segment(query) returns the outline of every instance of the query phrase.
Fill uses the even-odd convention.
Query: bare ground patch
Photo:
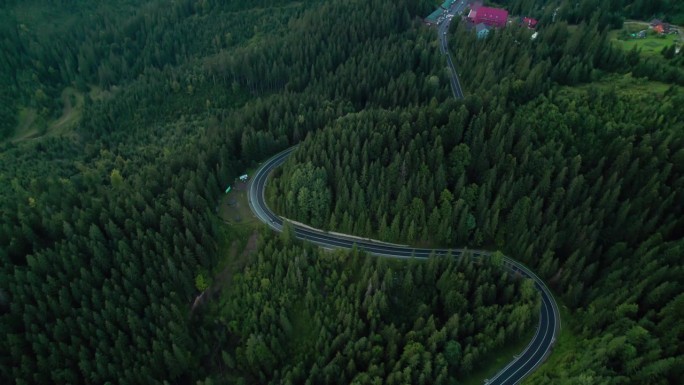
[[[233,185],[231,191],[228,193],[221,199],[217,208],[217,213],[223,222],[232,225],[239,225],[243,224],[252,225],[258,222],[249,208],[247,193],[247,184],[243,182],[240,182]]]

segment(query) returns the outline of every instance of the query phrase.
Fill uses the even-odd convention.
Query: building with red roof
[[[472,22],[476,24],[483,23],[486,25],[494,27],[503,27],[506,25],[508,18],[508,11],[504,9],[492,8],[483,6],[476,9],[471,9],[468,17]]]
[[[521,23],[531,29],[532,29],[536,28],[538,22],[536,19],[528,17],[524,17]]]

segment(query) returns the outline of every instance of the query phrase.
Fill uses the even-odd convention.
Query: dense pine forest
[[[682,195],[684,155],[680,106],[684,96],[663,96],[659,107],[642,98],[622,98],[614,90],[606,92],[590,88],[582,92],[562,90],[534,101],[510,115],[491,110],[469,117],[465,107],[458,113],[437,110],[424,116],[422,110],[368,111],[347,117],[304,141],[282,171],[272,198],[285,216],[335,231],[373,237],[390,242],[450,246],[467,245],[501,249],[531,265],[561,293],[567,306],[595,309],[587,317],[605,319],[597,330],[620,334],[630,317],[621,318],[619,327],[609,320],[617,306],[629,307],[655,341],[667,339],[670,331],[663,326],[675,321],[658,306],[656,298],[674,299],[680,292],[682,237]],[[663,369],[675,364],[674,357],[658,349],[650,353]],[[631,348],[640,363],[648,352],[627,344],[622,349]],[[636,276],[641,277],[638,286],[627,289],[624,285]],[[653,108],[631,109],[633,105],[649,105]],[[625,367],[605,368],[620,373]],[[654,121],[660,122],[660,130],[650,125]]]
[[[499,250],[531,267],[547,282],[563,306],[563,334],[548,362],[525,382],[532,384],[674,384],[684,378],[684,296],[682,255],[684,251],[684,54],[672,50],[653,56],[617,49],[607,35],[627,18],[664,20],[684,25],[681,1],[580,1],[496,0],[513,14],[540,18],[537,40],[528,29],[511,26],[479,41],[463,22],[453,21],[448,40],[467,98],[454,101],[435,32],[421,22],[439,3],[426,0],[181,1],[0,0],[0,333],[0,382],[4,384],[92,384],[401,383],[456,384],[466,381],[504,347],[531,335],[540,302],[529,281],[503,271],[495,262],[432,258],[424,262],[378,259],[353,251],[326,252],[255,225],[227,225],[215,215],[227,183],[268,157],[292,145],[301,144],[268,189],[268,199],[281,215],[321,228],[420,246],[453,246]],[[245,238],[258,240],[251,252]]]
[[[426,262],[398,262],[346,253],[330,254],[319,249],[303,248],[285,234],[279,241],[270,241],[260,248],[254,264],[238,275],[218,310],[222,331],[214,345],[221,350],[221,359],[214,363],[222,374],[250,383],[328,383],[449,384],[455,378],[467,378],[479,360],[511,339],[524,334],[538,313],[538,296],[531,281],[512,277],[490,261],[474,263],[469,259],[434,258]],[[244,342],[233,350],[229,341],[239,335]]]

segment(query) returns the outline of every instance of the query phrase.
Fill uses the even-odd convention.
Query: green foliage
[[[568,20],[574,24],[594,18],[600,21],[603,26],[620,27],[624,18],[642,20],[657,17],[679,25],[684,24],[684,6],[679,0],[612,0],[608,1],[602,0],[564,0],[551,2],[547,0],[496,0],[495,2],[503,5],[514,14],[530,14],[541,18],[542,22],[553,20],[553,13],[557,10],[556,19]]]
[[[205,291],[209,286],[210,286],[206,279],[202,273],[200,273],[195,276],[195,288],[201,292]]]
[[[504,254],[500,251],[498,250],[491,254],[491,263],[495,266],[503,266],[504,258]]]
[[[465,100],[465,106],[455,106],[448,101],[398,110],[371,109],[340,119],[304,141],[281,173],[285,178],[307,161],[326,171],[333,199],[327,220],[331,230],[379,238],[387,241],[438,244],[446,246],[473,245],[494,246],[530,265],[557,289],[571,308],[593,313],[583,319],[583,349],[593,348],[587,355],[603,355],[604,333],[611,333],[616,347],[629,330],[624,324],[638,324],[647,332],[644,344],[632,347],[638,352],[627,367],[618,354],[612,360],[588,360],[568,365],[567,381],[574,382],[589,365],[596,380],[644,369],[659,384],[680,376],[676,363],[683,356],[681,343],[669,349],[658,348],[660,338],[671,339],[658,325],[661,313],[682,289],[682,264],[675,256],[681,254],[684,202],[682,157],[684,144],[682,111],[676,107],[684,101],[675,86],[656,98],[653,93],[622,93],[614,88],[588,86],[578,89],[555,89],[518,108],[509,108],[506,101],[490,101],[487,110],[467,108],[476,100]],[[638,311],[613,315],[610,309],[636,303]],[[288,186],[281,180],[274,181],[275,195],[286,195]],[[298,213],[277,209],[301,219]]]
[[[322,168],[314,168],[312,164],[309,162],[294,170],[291,176],[286,177],[289,185],[287,189],[288,193],[284,198],[288,213],[297,213],[303,221],[312,223],[313,226],[318,227],[322,226],[329,212],[331,197],[326,174]]]
[[[15,132],[18,111],[34,110],[45,129],[59,116],[64,89],[76,88],[84,101],[73,136],[48,136],[0,146],[0,332],[0,383],[190,383],[326,382],[447,383],[464,379],[482,356],[529,328],[536,305],[530,285],[505,276],[494,266],[441,261],[406,265],[361,258],[356,250],[341,258],[296,244],[291,234],[265,241],[258,261],[236,277],[220,303],[191,310],[200,270],[206,286],[219,258],[230,253],[216,247],[221,232],[213,213],[227,181],[272,154],[307,138],[274,184],[282,197],[295,188],[292,199],[273,199],[306,221],[332,229],[413,243],[493,246],[528,263],[559,292],[578,317],[577,346],[542,383],[672,383],[682,377],[682,201],[682,96],[674,86],[655,95],[591,85],[608,71],[682,85],[682,53],[651,58],[611,48],[604,27],[618,24],[624,12],[679,13],[672,2],[562,2],[556,22],[541,1],[519,0],[506,2],[513,8],[540,16],[540,36],[532,42],[526,29],[509,28],[480,43],[460,25],[449,40],[468,97],[462,102],[450,98],[449,81],[433,32],[416,19],[433,9],[429,1],[144,1],[36,1],[2,1],[0,25],[0,141]],[[583,83],[581,90],[558,88]]]
[[[241,170],[367,102],[368,94],[378,103],[408,103],[421,98],[407,91],[435,76],[437,59],[421,63],[416,58],[438,58],[428,46],[433,34],[410,22],[408,2],[399,2],[368,19],[369,9],[385,5],[360,1],[319,5],[315,2],[281,3],[281,9],[244,8],[243,2],[180,2],[170,7],[142,6],[129,13],[88,12],[86,5],[69,2],[69,6],[83,11],[80,23],[50,36],[29,33],[40,21],[25,20],[25,31],[12,15],[3,26],[3,64],[3,94],[14,99],[3,105],[11,117],[19,104],[45,109],[48,117],[57,95],[72,82],[83,91],[92,86],[102,87],[96,98],[85,95],[81,120],[73,137],[55,137],[2,145],[0,168],[0,286],[2,294],[0,328],[7,341],[0,359],[0,383],[128,383],[197,382],[217,368],[200,365],[200,357],[208,356],[214,340],[202,316],[187,317],[197,289],[194,281],[197,271],[211,271],[218,258],[213,210],[225,181],[234,179]],[[281,355],[255,335],[249,348],[251,362],[267,372],[273,364],[270,354]],[[349,79],[365,68],[367,82],[350,87],[338,80],[340,67]],[[231,64],[232,76],[223,76],[221,59],[226,51],[248,60]],[[302,68],[318,70],[309,86],[288,77]],[[267,67],[252,66],[250,61],[267,55],[281,55]],[[237,365],[236,355],[220,356],[225,365]],[[316,20],[334,29],[319,31],[308,22]],[[347,43],[349,34],[359,32],[357,45]],[[272,47],[285,47],[297,56],[288,56]],[[383,56],[384,67],[367,65]],[[243,79],[263,79],[254,87]],[[275,81],[273,75],[287,75],[287,81]],[[425,87],[422,98],[436,91]],[[330,63],[323,67],[315,61],[323,59]],[[436,92],[449,94],[445,87]],[[386,60],[395,56],[405,60]]]
[[[442,258],[425,261],[394,261],[359,255],[355,252],[328,252],[295,244],[288,245],[271,235],[259,249],[257,257],[223,294],[222,303],[214,307],[223,355],[210,357],[215,366],[234,360],[236,382],[241,378],[247,383],[350,383],[361,382],[446,384],[465,377],[479,365],[478,358],[500,347],[534,324],[540,302],[535,290],[527,297],[523,291],[527,283],[486,262],[477,264],[465,259]]]
[[[113,188],[119,188],[123,185],[124,181],[122,176],[119,170],[118,169],[114,169],[110,174],[110,182]]]
[[[280,237],[282,241],[285,245],[289,247],[295,240],[295,230],[293,224],[289,221],[285,220],[287,221],[283,221],[283,225],[282,230],[280,234]]]

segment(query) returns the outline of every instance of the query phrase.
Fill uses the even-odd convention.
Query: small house
[[[666,23],[658,19],[653,19],[650,23],[650,28],[655,32],[659,34],[667,34],[671,32],[672,26],[668,23]]]
[[[483,39],[487,37],[489,33],[489,29],[484,23],[480,23],[475,26],[476,33],[478,39]]]
[[[528,17],[524,17],[522,20],[522,24],[528,28],[531,29],[535,29],[538,23],[538,20]]]

